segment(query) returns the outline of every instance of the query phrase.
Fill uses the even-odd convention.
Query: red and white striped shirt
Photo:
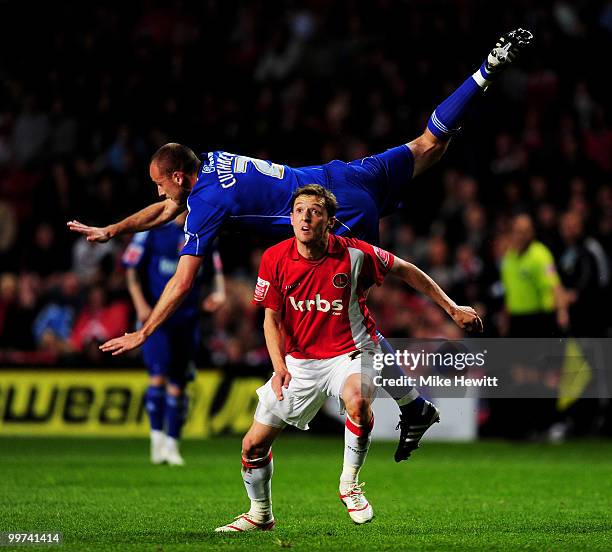
[[[263,254],[253,301],[256,304],[282,313],[282,325],[285,336],[285,353],[299,359],[316,359],[331,358],[377,343],[375,322],[366,306],[367,291],[373,284],[380,285],[393,265],[395,259],[393,255],[384,250],[357,239],[330,235],[327,253],[320,259],[314,261],[305,259],[298,252],[295,238],[288,239],[266,250]]]

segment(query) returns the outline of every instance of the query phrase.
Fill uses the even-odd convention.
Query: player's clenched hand
[[[474,332],[483,332],[483,322],[473,308],[468,306],[457,306],[451,314],[452,318],[459,327],[467,331]]]
[[[272,378],[271,385],[274,392],[278,400],[281,401],[283,400],[282,388],[288,389],[289,383],[291,379],[291,375],[288,370],[285,369],[284,371],[279,371],[275,372]]]
[[[111,236],[107,226],[103,228],[84,225],[84,224],[76,220],[68,221],[67,223],[68,228],[72,231],[76,232],[86,237],[87,241],[102,243],[109,241]]]
[[[115,356],[136,348],[142,345],[146,339],[140,331],[130,333],[126,333],[124,336],[112,339],[106,342],[99,347],[103,352],[111,352],[113,356]]]

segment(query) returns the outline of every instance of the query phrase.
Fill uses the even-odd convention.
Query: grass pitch
[[[342,457],[342,438],[284,435],[275,446],[274,509],[278,524],[274,532],[224,535],[212,531],[249,508],[240,476],[240,438],[184,442],[183,451],[188,465],[181,469],[148,464],[148,442],[119,440],[0,438],[0,531],[62,531],[65,544],[49,550],[140,550],[153,552],[211,550],[279,550],[286,547],[297,551],[410,550],[612,550],[612,442],[590,441],[553,446],[494,442],[471,444],[427,444],[407,462],[395,464],[392,459],[394,443],[374,443],[362,474],[366,493],[377,515],[372,523],[355,527],[335,494]]]

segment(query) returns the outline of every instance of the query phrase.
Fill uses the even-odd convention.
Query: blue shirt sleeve
[[[179,255],[186,255],[203,256],[209,254],[214,240],[217,236],[223,224],[227,219],[229,215],[227,207],[223,206],[214,205],[200,199],[190,197],[188,200],[188,206],[189,212],[185,224],[185,243]]]

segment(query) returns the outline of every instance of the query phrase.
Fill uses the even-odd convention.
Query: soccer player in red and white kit
[[[346,412],[344,459],[339,488],[341,499],[354,523],[362,524],[372,520],[373,510],[363,493],[358,476],[367,454],[374,421],[370,404],[375,396],[373,358],[380,350],[374,321],[366,306],[367,291],[374,284],[380,285],[388,273],[393,273],[430,298],[446,311],[460,327],[469,330],[482,330],[482,322],[471,307],[457,306],[432,279],[415,266],[379,248],[357,239],[331,235],[337,204],[333,193],[319,185],[308,185],[295,190],[292,203],[291,220],[295,236],[268,249],[263,254],[253,302],[265,308],[264,333],[274,370],[272,378],[257,390],[259,401],[252,425],[242,442],[242,475],[251,504],[251,509],[215,531],[232,532],[273,529],[275,522],[271,505],[272,443],[287,424],[304,430],[329,396],[335,397]]]

